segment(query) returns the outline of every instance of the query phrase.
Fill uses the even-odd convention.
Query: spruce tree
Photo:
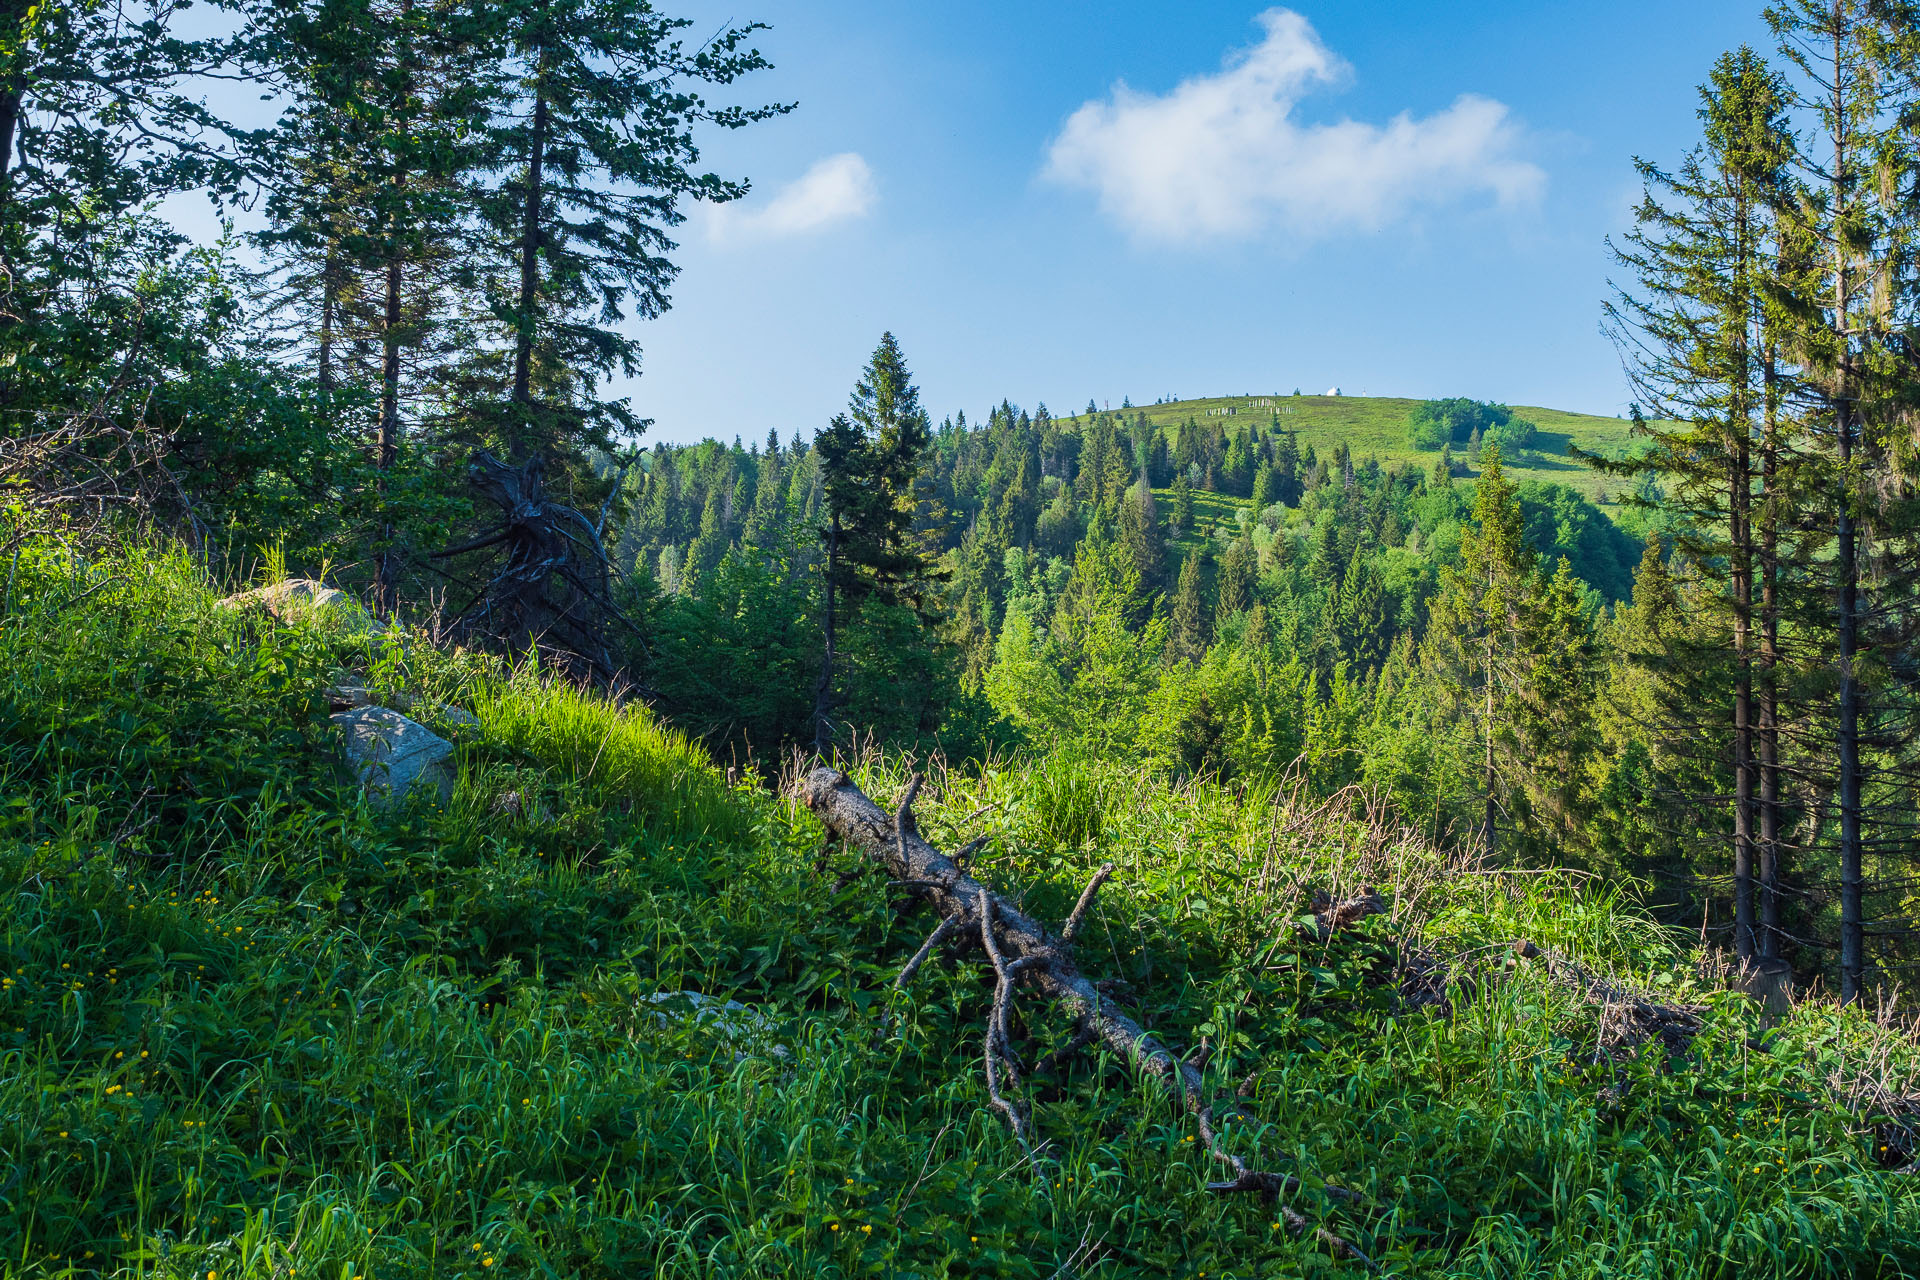
[[[1633,357],[1629,369],[1654,420],[1637,417],[1635,430],[1654,446],[1632,461],[1609,466],[1618,475],[1660,475],[1672,505],[1687,517],[1679,526],[1681,553],[1700,564],[1725,563],[1725,592],[1713,598],[1725,615],[1732,669],[1723,672],[1722,645],[1710,632],[1691,664],[1698,686],[1687,704],[1724,707],[1733,786],[1731,823],[1736,954],[1745,961],[1772,948],[1760,934],[1755,891],[1759,755],[1755,736],[1753,507],[1759,480],[1753,450],[1767,400],[1763,377],[1766,301],[1778,212],[1790,199],[1785,168],[1791,149],[1780,79],[1750,48],[1721,57],[1701,93],[1705,140],[1673,174],[1640,161],[1647,194],[1636,212],[1637,225],[1615,254],[1636,280],[1608,310],[1616,333]],[[1657,728],[1691,741],[1720,739],[1720,729],[1689,718]]]
[[[625,329],[627,317],[651,319],[663,312],[676,269],[666,255],[687,201],[725,202],[746,193],[746,185],[700,170],[695,127],[737,128],[788,110],[785,106],[714,108],[699,95],[702,85],[726,85],[769,64],[749,42],[761,23],[727,27],[695,46],[683,38],[693,20],[666,16],[649,0],[512,0],[488,7],[497,49],[489,80],[493,111],[485,141],[490,155],[475,184],[480,226],[475,265],[487,311],[502,344],[472,369],[478,386],[496,386],[497,410],[482,402],[469,406],[478,427],[516,460],[544,450],[574,459],[587,447],[607,448],[611,432],[635,436],[644,426],[623,399],[608,400],[597,393],[606,377],[638,373],[639,345]]]
[[[1121,541],[1137,572],[1140,592],[1138,617],[1143,618],[1146,612],[1151,612],[1153,600],[1164,588],[1165,548],[1156,505],[1146,477],[1143,473],[1128,493],[1121,512]]]
[[[1171,626],[1168,650],[1170,660],[1192,664],[1204,657],[1211,642],[1212,627],[1204,599],[1203,583],[1205,554],[1203,548],[1186,556],[1181,567],[1170,619]]]
[[[1243,533],[1232,541],[1222,559],[1216,584],[1216,620],[1221,624],[1252,607],[1257,573],[1257,554],[1249,536]]]
[[[1830,681],[1831,782],[1837,829],[1841,996],[1854,1001],[1867,992],[1869,894],[1882,909],[1899,910],[1909,867],[1869,882],[1869,856],[1913,844],[1916,779],[1912,725],[1917,679],[1906,663],[1888,659],[1911,648],[1920,625],[1915,613],[1916,483],[1920,469],[1909,424],[1916,396],[1908,350],[1920,280],[1915,251],[1920,241],[1920,208],[1911,197],[1920,173],[1910,141],[1912,121],[1920,111],[1920,9],[1904,0],[1781,0],[1766,15],[1789,67],[1787,108],[1805,121],[1790,161],[1803,194],[1781,210],[1789,244],[1778,282],[1781,350],[1795,360],[1785,374],[1807,430],[1793,488],[1807,498],[1797,521],[1824,526],[1824,544],[1800,569],[1818,589]]]
[[[822,666],[816,688],[813,720],[816,750],[827,752],[830,742],[840,604],[876,599],[887,604],[904,604],[924,614],[929,590],[944,575],[933,567],[911,527],[918,500],[916,489],[931,438],[931,426],[895,337],[885,333],[851,396],[847,413],[838,416],[816,437],[813,454],[818,459],[826,509]]]
[[[1192,530],[1194,518],[1194,500],[1191,486],[1184,470],[1176,473],[1172,486],[1172,493],[1174,504],[1174,528],[1183,534]]]
[[[1280,501],[1281,482],[1279,476],[1272,466],[1263,461],[1255,469],[1252,487],[1252,497],[1255,511],[1263,511]]]
[[[1499,813],[1520,790],[1519,777],[1526,765],[1517,715],[1536,655],[1535,597],[1538,590],[1536,555],[1525,539],[1515,488],[1504,476],[1497,447],[1488,448],[1476,487],[1472,526],[1462,533],[1459,562],[1443,570],[1440,593],[1431,606],[1424,656],[1442,704],[1456,724],[1465,727],[1480,774],[1482,844],[1489,853],[1498,848]]]
[[[1299,451],[1295,432],[1288,431],[1281,435],[1276,446],[1273,467],[1278,480],[1277,500],[1290,507],[1297,507],[1304,491],[1302,458]]]

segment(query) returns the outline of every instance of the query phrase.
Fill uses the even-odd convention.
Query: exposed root
[[[889,817],[838,770],[823,766],[813,769],[800,784],[799,794],[835,836],[872,856],[884,859],[892,879],[912,882],[917,896],[940,912],[943,920],[903,969],[895,987],[902,989],[940,943],[976,933],[995,972],[995,993],[986,1031],[985,1074],[989,1100],[1007,1119],[1023,1149],[1032,1158],[1028,1121],[1006,1092],[1020,1087],[1022,1074],[1011,1044],[1012,1006],[1016,988],[1022,981],[1052,1003],[1074,1029],[1069,1045],[1042,1060],[1049,1066],[1082,1049],[1099,1043],[1136,1072],[1168,1089],[1197,1124],[1211,1156],[1233,1170],[1233,1178],[1208,1185],[1214,1193],[1256,1192],[1276,1200],[1301,1189],[1297,1178],[1252,1169],[1219,1143],[1200,1067],[1180,1058],[1132,1018],[1118,1011],[1100,988],[1080,971],[1071,954],[1071,941],[1112,867],[1103,867],[1091,880],[1059,936],[974,878],[918,835],[909,807],[921,781],[917,774],[895,814]],[[1282,1201],[1279,1217],[1298,1236],[1309,1232],[1337,1256],[1374,1265],[1356,1246]]]

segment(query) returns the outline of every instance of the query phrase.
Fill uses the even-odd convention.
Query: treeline
[[[914,495],[919,544],[943,569],[937,631],[973,682],[989,665],[1011,601],[1030,595],[1034,582],[1068,573],[1084,543],[1100,532],[1121,542],[1138,577],[1138,610],[1185,618],[1175,640],[1188,653],[1211,643],[1215,598],[1224,580],[1230,613],[1262,583],[1279,584],[1284,570],[1300,571],[1283,592],[1286,631],[1327,677],[1342,660],[1372,672],[1400,636],[1418,639],[1440,564],[1456,552],[1472,489],[1455,485],[1452,465],[1426,472],[1354,456],[1341,444],[1326,461],[1273,421],[1231,434],[1219,427],[1154,428],[1142,419],[1098,412],[1068,421],[1001,403],[975,428],[962,413],[933,432]],[[731,553],[781,554],[798,574],[818,562],[825,507],[820,468],[807,442],[770,432],[763,445],[656,446],[630,475],[614,553],[617,563],[664,597],[698,597]],[[1565,555],[1592,608],[1626,599],[1641,549],[1577,491],[1531,480],[1516,491],[1530,546],[1551,562]],[[1251,493],[1234,494],[1216,460],[1247,458]],[[792,724],[759,744],[806,736]]]
[[[665,709],[737,755],[768,758],[796,745],[848,743],[867,737],[980,759],[1020,745],[1153,762],[1169,776],[1294,777],[1321,791],[1365,784],[1436,840],[1477,845],[1502,860],[1572,862],[1648,878],[1662,913],[1732,944],[1750,926],[1738,894],[1755,883],[1741,853],[1763,827],[1740,824],[1739,643],[1731,638],[1729,558],[1675,463],[1654,483],[1646,460],[1613,465],[1642,472],[1639,543],[1571,488],[1505,478],[1497,445],[1485,446],[1477,476],[1442,458],[1428,471],[1337,451],[1322,461],[1272,422],[1220,433],[1097,412],[1064,421],[1002,402],[976,427],[961,417],[918,433],[914,461],[885,490],[916,599],[870,599],[840,619],[833,697],[822,703],[823,600],[834,466],[805,442],[656,447],[630,476],[617,549],[654,650],[634,660]],[[1819,971],[1847,924],[1848,906],[1828,868],[1837,857],[1837,778],[1811,763],[1795,770],[1768,829],[1802,853],[1796,868],[1770,867],[1772,954]],[[1298,482],[1289,502],[1221,492],[1219,457]],[[1808,716],[1791,733],[1818,749],[1818,661],[1797,693]],[[909,388],[904,359],[889,337],[861,385],[882,372]],[[1832,624],[1809,595],[1791,623],[1815,637]],[[1891,745],[1876,780],[1891,797],[1909,757]],[[1900,900],[1884,888],[1861,909],[1892,923]],[[1908,943],[1890,931],[1876,950],[1882,965],[1903,960]],[[1881,854],[1889,871],[1915,859],[1892,839]],[[1183,471],[1181,434],[1199,445]],[[1816,556],[1802,570],[1832,573]]]

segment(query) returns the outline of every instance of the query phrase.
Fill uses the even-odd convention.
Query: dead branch
[[[987,1028],[986,1080],[991,1103],[1006,1116],[1022,1146],[1031,1155],[1025,1120],[1001,1087],[1002,1068],[1015,1089],[1021,1077],[1010,1045],[1014,988],[1022,981],[1059,1009],[1073,1025],[1075,1038],[1102,1045],[1135,1072],[1165,1088],[1197,1123],[1210,1155],[1233,1171],[1233,1179],[1207,1184],[1214,1193],[1256,1191],[1274,1199],[1298,1187],[1297,1181],[1252,1169],[1220,1144],[1201,1069],[1181,1059],[1132,1018],[1116,1010],[1073,961],[1070,939],[1056,934],[972,876],[918,835],[905,802],[891,819],[841,771],[819,765],[800,782],[799,794],[832,834],[852,846],[885,859],[891,877],[923,884],[920,900],[929,903],[961,933],[977,933],[994,969],[997,986]],[[1283,1204],[1280,1217],[1297,1236],[1310,1231],[1337,1256],[1374,1264],[1351,1243]],[[938,928],[908,965],[915,971],[941,939]],[[1101,873],[1082,895],[1080,915],[1106,877]],[[906,797],[917,793],[917,776]]]
[[[1022,1078],[1010,1044],[1010,1022],[1013,986],[1017,977],[995,941],[993,896],[983,885],[979,891],[979,918],[982,941],[996,974],[996,988],[986,1036],[985,1067],[986,1084],[992,1104],[1006,1116],[1018,1141],[1031,1161],[1033,1152],[1027,1136],[1027,1124],[1018,1107],[1003,1094],[999,1082],[999,1070],[1004,1068],[1012,1086],[1018,1089]]]
[[[1107,861],[1099,868],[1089,882],[1067,918],[1061,932],[1061,942],[1068,945],[1073,941],[1099,889],[1110,877],[1115,869],[1113,863]]]
[[[942,920],[902,969],[896,979],[895,990],[904,990],[908,988],[920,968],[933,952],[957,930],[957,922],[950,917]]]

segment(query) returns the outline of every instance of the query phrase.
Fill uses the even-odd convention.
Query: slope
[[[1033,1167],[986,1101],[977,1048],[992,989],[966,954],[928,965],[907,994],[893,980],[932,924],[783,793],[731,781],[649,713],[420,643],[361,643],[212,608],[217,592],[185,559],[135,550],[82,563],[52,543],[26,543],[0,626],[0,1134],[0,1275],[30,1277],[795,1276],[1056,1276],[1333,1274],[1335,1263],[1253,1197],[1208,1194],[1217,1170],[1187,1121],[1105,1058],[1035,1061],[1058,1037],[1031,996],[1016,1023],[1043,1160]],[[1344,799],[1325,804],[1262,786],[1173,785],[1138,768],[1046,757],[932,771],[920,828],[945,849],[981,835],[973,873],[1056,921],[1100,862],[1117,868],[1082,936],[1081,966],[1170,1045],[1205,1044],[1208,1086],[1241,1095],[1254,1119],[1224,1139],[1255,1164],[1299,1177],[1292,1203],[1358,1242],[1392,1274],[1727,1277],[1907,1274],[1920,1265],[1920,1199],[1901,1089],[1916,1065],[1910,1043],[1856,1015],[1810,1003],[1771,1028],[1619,893],[1572,874],[1503,876],[1445,857]],[[379,693],[454,700],[476,712],[451,803],[371,810],[342,773],[320,688],[346,667]],[[1341,894],[1374,884],[1391,910],[1332,934],[1301,923],[1313,886]],[[1698,1009],[1698,1034],[1678,1046],[1635,1039],[1619,995]],[[869,795],[898,797],[908,766],[878,753],[848,764]],[[1604,996],[1512,948],[1519,937],[1608,977]],[[682,994],[741,1001],[730,1014]]]
[[[1255,395],[1190,399],[1124,410],[1128,420],[1143,412],[1154,426],[1174,427],[1190,418],[1204,424],[1217,420],[1234,432],[1255,424],[1266,426],[1277,416],[1282,429],[1297,431],[1302,450],[1311,444],[1321,458],[1330,458],[1336,446],[1344,442],[1357,458],[1372,456],[1383,462],[1403,462],[1428,470],[1439,455],[1414,449],[1407,440],[1407,419],[1418,400],[1392,397]],[[1569,444],[1605,457],[1623,456],[1631,443],[1630,421],[1515,404],[1514,413],[1535,423],[1541,431],[1536,449],[1506,468],[1518,482],[1537,479],[1567,485],[1593,501],[1617,493],[1620,486],[1566,455]],[[1601,503],[1604,510],[1616,512],[1617,503]]]

